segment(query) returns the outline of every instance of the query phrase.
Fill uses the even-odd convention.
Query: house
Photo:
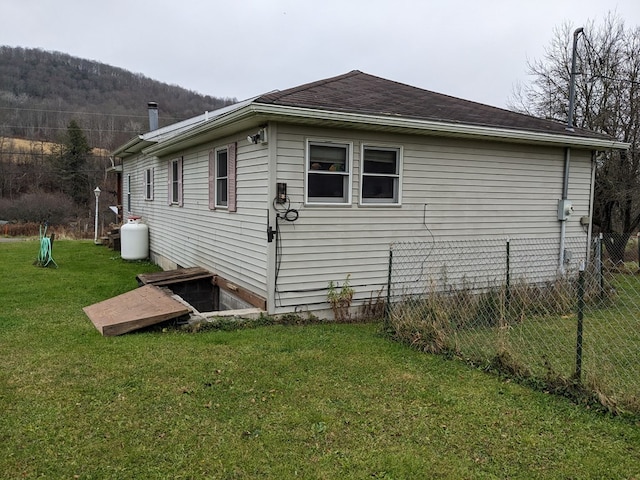
[[[257,97],[184,121],[139,135],[112,152],[121,168],[124,216],[138,214],[149,227],[151,259],[165,269],[200,266],[218,275],[220,285],[240,301],[263,308],[270,314],[310,311],[322,316],[330,315],[327,300],[329,282],[341,285],[348,276],[354,292],[354,307],[386,287],[390,243],[399,240],[516,237],[559,238],[589,235],[596,152],[627,146],[607,136],[578,129],[568,130],[565,125],[420,89],[353,70],[346,74]],[[565,250],[559,247],[561,266]]]

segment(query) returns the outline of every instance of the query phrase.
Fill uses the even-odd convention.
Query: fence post
[[[603,235],[604,234],[600,233],[598,239],[597,247],[598,245],[597,253],[596,258],[597,256],[597,269],[596,267],[598,277],[599,285],[599,297],[601,301],[604,297],[604,284],[603,261]]]
[[[506,243],[506,277],[505,306],[505,312],[508,312],[510,305],[510,300],[511,296],[510,289],[510,240],[511,239],[507,238]]]
[[[390,327],[391,313],[391,293],[392,273],[393,251],[393,245],[390,245],[389,254],[388,268],[387,291],[387,295],[385,307],[384,321],[385,325],[385,329]]]
[[[584,297],[585,292],[584,281],[584,273],[585,268],[583,263],[580,267],[578,278],[578,286],[577,316],[577,330],[576,353],[576,359],[575,378],[579,381],[581,380],[582,368],[583,332]]]
[[[638,265],[638,269],[640,272],[640,231],[638,232],[637,233],[637,241],[638,259],[637,261]]]

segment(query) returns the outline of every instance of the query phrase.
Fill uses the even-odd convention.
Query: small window
[[[216,180],[215,187],[215,205],[219,207],[228,207],[228,181],[229,177],[228,152],[228,148],[224,148],[216,150],[215,163],[215,176]]]
[[[153,168],[145,169],[144,182],[144,188],[145,200],[153,200],[153,185],[154,177],[153,179],[154,173]]]
[[[233,142],[224,147],[209,151],[208,191],[209,209],[214,210],[219,207],[225,209],[229,212],[237,212],[237,143]]]
[[[350,203],[351,177],[351,150],[350,145],[318,142],[308,142],[306,168],[307,172],[306,193],[306,199],[309,204],[317,203],[346,204]]]
[[[168,201],[169,205],[176,204],[179,206],[183,206],[183,185],[182,181],[183,161],[182,157],[169,161],[168,184]]]
[[[131,179],[131,175],[127,173],[127,191],[126,195],[127,203],[127,212],[131,214],[132,208],[132,198]]]
[[[362,151],[361,172],[361,204],[400,204],[400,192],[401,152],[399,148],[392,148],[372,147],[364,146]]]
[[[171,196],[172,200],[172,203],[178,203],[179,195],[179,165],[177,159],[172,162],[172,171],[171,180],[172,192]]]

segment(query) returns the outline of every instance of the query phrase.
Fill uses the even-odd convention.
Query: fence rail
[[[629,243],[625,264],[611,265],[607,260],[601,238],[590,242],[584,237],[566,238],[562,250],[558,239],[517,239],[394,243],[390,250],[387,319],[389,326],[398,338],[433,353],[454,353],[477,364],[493,364],[497,361],[515,373],[548,382],[552,380],[579,383],[595,393],[604,404],[613,409],[640,412],[640,282],[637,239]]]

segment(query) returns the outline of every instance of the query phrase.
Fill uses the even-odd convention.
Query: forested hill
[[[234,103],[235,99],[205,96],[174,85],[169,85],[123,69],[57,52],[15,47],[0,46],[0,136],[52,141],[56,141],[73,118],[83,129],[91,146],[112,149],[137,134],[148,131],[147,102],[153,101],[159,104],[159,124],[162,126]]]

